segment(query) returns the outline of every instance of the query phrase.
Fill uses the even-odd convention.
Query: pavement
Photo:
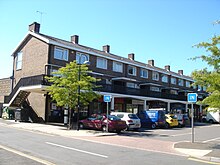
[[[36,123],[20,122],[16,122],[13,120],[5,120],[0,118],[0,125],[4,125],[20,129],[23,129],[40,133],[45,133],[51,135],[57,135],[72,138],[90,141],[100,143],[111,145],[120,146],[131,148],[144,150],[164,153],[190,157],[195,158],[206,161],[214,162],[215,163],[220,164],[220,144],[212,143],[203,143],[193,142],[195,143],[187,142],[170,142],[166,141],[156,140],[152,138],[144,138],[128,136],[121,136],[116,133],[111,133],[99,131],[89,130],[81,130],[77,131],[75,126],[70,130],[66,129],[68,128],[62,124],[53,123],[43,124]]]

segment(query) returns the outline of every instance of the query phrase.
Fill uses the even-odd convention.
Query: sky
[[[172,71],[177,72],[182,69],[185,75],[190,75],[192,71],[201,69],[207,67],[206,63],[199,60],[193,61],[188,59],[204,54],[209,55],[204,49],[199,49],[192,46],[204,41],[209,41],[215,34],[219,35],[220,29],[220,24],[213,26],[213,22],[220,19],[220,0],[60,0],[4,0],[0,0],[0,79],[12,76],[12,68],[13,60],[11,55],[18,45],[24,38],[28,31],[28,25],[34,22],[39,22],[41,26],[40,32],[51,36],[70,41],[70,36],[75,35],[79,35],[79,44],[102,50],[103,45],[110,45],[110,52],[118,56],[126,57],[131,53],[135,53],[135,60],[146,63],[152,58],[156,66],[162,68],[166,65],[170,65]]]

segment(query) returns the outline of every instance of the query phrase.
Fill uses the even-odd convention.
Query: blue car
[[[164,127],[166,122],[165,113],[165,111],[161,110],[143,110],[145,111],[140,111],[138,114],[139,119],[140,117],[142,127],[150,127],[154,129],[157,127]]]

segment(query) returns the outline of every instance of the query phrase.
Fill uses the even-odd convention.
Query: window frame
[[[168,83],[168,75],[165,74],[162,74],[161,79],[162,82],[164,82],[164,83]],[[163,79],[165,77],[167,78],[165,80]],[[166,81],[165,81],[166,80]]]
[[[128,75],[136,76],[137,72],[136,71],[136,67],[130,65],[129,64],[127,69],[128,69]],[[132,69],[133,71],[132,70],[133,74],[131,73],[129,73],[129,70]],[[131,69],[129,69],[129,68],[130,68]]]
[[[78,52],[76,52],[76,63],[78,64],[82,64],[86,61],[89,61],[89,55],[84,53]],[[80,58],[80,63],[79,61]],[[85,61],[85,59],[86,59],[86,60]],[[83,62],[83,60],[84,60],[84,61]]]
[[[107,61],[108,63],[107,59],[103,58],[97,57],[96,63],[96,67],[102,69],[107,69]],[[99,64],[101,63],[100,62],[105,62],[103,63]],[[99,60],[100,60],[101,61],[99,61]],[[103,66],[102,67],[102,65],[103,65]]]
[[[113,62],[113,70],[114,72],[118,72],[123,73],[123,63],[118,62],[114,61]],[[117,68],[121,68],[120,67],[118,67],[116,66],[121,66],[121,67],[122,68],[120,69]]]
[[[182,79],[178,79],[178,85],[180,86],[184,86],[184,80]]]
[[[146,69],[141,68],[140,73],[140,77],[144,78],[148,78],[148,70]],[[146,76],[144,76],[144,71],[146,71]]]
[[[68,61],[69,57],[69,50],[61,47],[55,46],[54,51],[54,59],[66,61]],[[61,56],[63,57],[60,57],[56,56],[56,52],[58,51],[62,51],[62,55]]]
[[[176,85],[177,83],[177,78],[175,77],[171,77],[171,84]],[[175,79],[175,83],[174,81]]]
[[[154,71],[152,73],[152,80],[159,81],[159,79],[160,77],[158,72]]]
[[[185,86],[189,88],[191,87],[191,85],[190,81],[185,81]]]
[[[16,60],[16,70],[21,70],[22,68],[22,64],[23,52],[21,51],[17,53]]]

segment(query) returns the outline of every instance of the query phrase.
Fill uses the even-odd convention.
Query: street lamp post
[[[77,131],[79,131],[79,122],[80,108],[80,84],[78,84],[78,100],[76,101],[78,101],[77,105],[78,103],[78,107],[77,120]],[[78,82],[80,82],[81,67],[81,66],[80,62],[78,65],[79,65],[78,72]]]
[[[81,76],[81,65],[84,64],[88,65],[91,63],[87,60],[83,62],[82,63],[81,58],[82,54],[79,55],[78,68],[78,82],[80,82]],[[77,90],[78,94],[78,98],[77,103],[78,104],[77,109],[78,110],[77,117],[77,131],[79,131],[79,124],[80,110],[80,84],[78,84],[78,92]],[[88,57],[86,56],[85,56],[86,58]]]

